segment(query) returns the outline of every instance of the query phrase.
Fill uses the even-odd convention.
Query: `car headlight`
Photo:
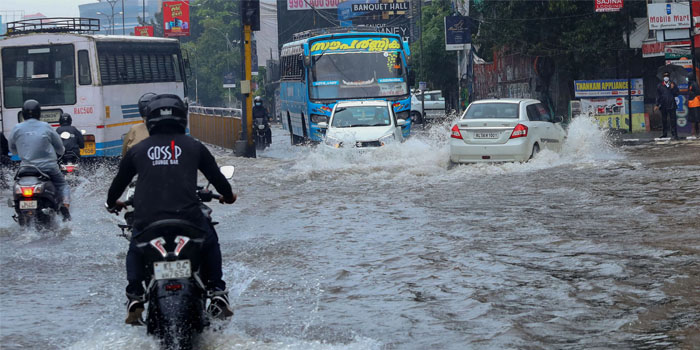
[[[310,117],[311,121],[314,123],[326,122],[327,123],[329,119],[329,117],[325,115],[311,114]]]
[[[325,144],[335,148],[339,148],[342,147],[343,143],[341,140],[331,137],[326,137],[324,140]]]
[[[382,137],[378,140],[382,146],[392,143],[395,141],[395,137],[394,134],[390,134]]]

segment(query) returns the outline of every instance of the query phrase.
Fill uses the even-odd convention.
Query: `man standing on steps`
[[[670,80],[670,73],[666,72],[663,75],[663,80],[657,87],[657,93],[655,110],[661,110],[663,131],[661,138],[665,138],[668,137],[669,123],[670,125],[672,137],[677,140],[679,139],[677,133],[677,120],[676,112],[677,106],[675,98],[679,95],[679,90],[675,82]]]

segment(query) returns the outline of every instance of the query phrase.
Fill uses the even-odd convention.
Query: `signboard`
[[[642,43],[642,54],[643,58],[654,57],[659,57],[664,56],[664,51],[667,46],[684,46],[688,47],[690,45],[690,41],[689,40],[685,41],[665,42]]]
[[[604,79],[600,80],[574,80],[575,98],[586,97],[597,97],[620,96],[626,96],[628,91],[628,83],[627,79]],[[631,92],[633,96],[638,96],[643,95],[643,80],[640,78],[631,79],[632,87]]]
[[[471,35],[469,27],[467,23],[467,17],[461,16],[444,16],[445,37],[446,51],[459,50],[463,50],[469,48],[471,43]]]
[[[287,10],[305,10],[334,9],[338,8],[339,3],[343,2],[343,0],[287,0]]]
[[[316,55],[323,54],[329,51],[339,52],[348,51],[366,51],[370,52],[387,51],[394,51],[402,49],[402,44],[398,39],[394,38],[368,39],[338,38],[331,40],[317,41],[313,43],[310,49],[310,55]]]
[[[596,0],[595,4],[595,8],[596,12],[616,12],[620,11],[623,7],[623,0]]]
[[[223,75],[223,88],[235,88],[236,86],[236,76],[235,72],[229,72]]]
[[[134,35],[137,36],[146,36],[153,37],[154,35],[154,27],[152,26],[136,26],[134,29]]]
[[[665,47],[664,49],[664,53],[667,59],[679,58],[684,57],[689,57],[691,54],[691,50],[687,48],[677,47]]]
[[[190,36],[190,31],[189,24],[190,26],[189,9],[189,1],[163,1],[163,7],[162,11],[163,15],[164,35],[165,37],[184,36]]]
[[[647,5],[648,13],[649,29],[652,30],[673,29],[690,28],[690,12],[688,3],[652,3]]]
[[[353,3],[351,6],[352,12],[359,13],[357,12],[366,13],[380,13],[390,11],[409,11],[410,7],[409,2],[394,2],[386,3]]]

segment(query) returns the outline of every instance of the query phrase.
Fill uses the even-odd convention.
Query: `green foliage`
[[[416,71],[416,88],[419,81],[427,81],[429,89],[439,89],[445,91],[457,91],[457,57],[455,51],[445,51],[444,17],[452,14],[452,5],[450,0],[433,0],[430,6],[424,6],[422,9],[422,53],[420,40],[416,40],[411,44],[412,62],[412,66]],[[421,56],[424,67],[421,67]]]

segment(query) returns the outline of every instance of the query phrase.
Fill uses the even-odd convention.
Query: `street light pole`
[[[125,35],[125,15],[124,0],[122,0],[121,5],[122,3],[122,27],[123,35]]]
[[[106,0],[111,7],[111,34],[114,35],[114,7],[117,1],[118,0]]]

